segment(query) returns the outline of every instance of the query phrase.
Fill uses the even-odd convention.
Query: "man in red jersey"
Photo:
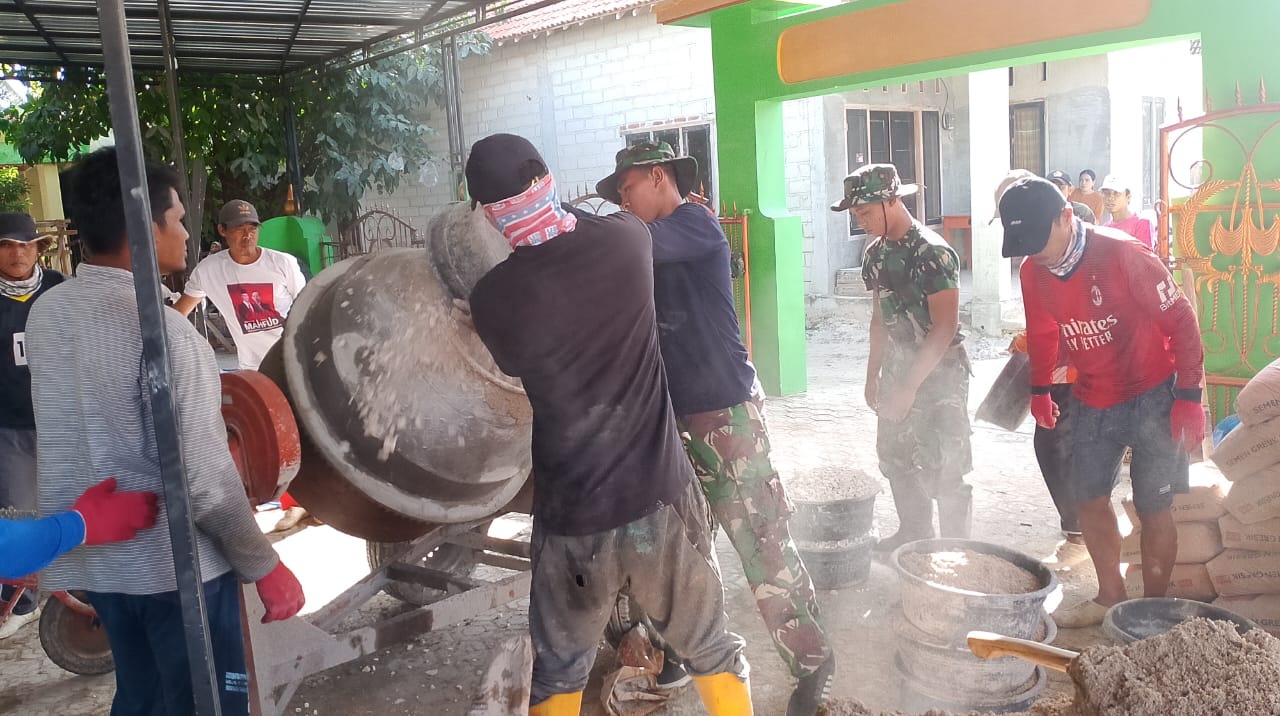
[[[1126,448],[1132,448],[1131,480],[1140,524],[1145,597],[1164,597],[1178,548],[1171,508],[1173,495],[1188,490],[1188,453],[1205,438],[1205,418],[1201,403],[1203,352],[1196,315],[1164,264],[1142,244],[1120,231],[1081,223],[1056,187],[1042,178],[1017,180],[1003,195],[998,207],[1004,229],[1003,256],[1027,258],[1020,269],[1032,373],[1032,413],[1040,427],[1054,428],[1059,410],[1049,393],[1060,341],[1064,341],[1079,375],[1071,394],[1074,437],[1069,470],[1084,538],[1099,579],[1098,597],[1053,614],[1059,627],[1081,627],[1100,623],[1108,607],[1127,598],[1120,569],[1120,534],[1110,498]]]

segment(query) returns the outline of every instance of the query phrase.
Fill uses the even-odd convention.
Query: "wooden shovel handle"
[[[979,658],[987,659],[1003,656],[1011,656],[1024,659],[1045,667],[1062,672],[1067,672],[1069,665],[1079,654],[1075,652],[1031,641],[988,632],[972,631],[967,634],[967,642],[972,653]]]

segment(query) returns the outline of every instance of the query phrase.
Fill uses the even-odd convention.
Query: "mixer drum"
[[[427,249],[386,249],[337,263],[321,272],[302,292],[286,321],[283,343],[283,373],[306,442],[302,469],[289,491],[320,520],[356,536],[383,541],[404,540],[425,532],[434,523],[464,522],[489,516],[510,502],[530,474],[531,409],[519,382],[501,373],[455,300],[465,299],[478,279],[510,252],[504,238],[466,204],[454,204],[434,217],[429,226]]]

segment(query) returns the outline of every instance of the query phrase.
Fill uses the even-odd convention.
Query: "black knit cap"
[[[535,147],[525,138],[510,134],[495,134],[484,138],[473,144],[465,169],[468,192],[473,200],[482,204],[494,203],[517,195],[527,190],[533,180],[545,174],[547,170],[545,163]]]

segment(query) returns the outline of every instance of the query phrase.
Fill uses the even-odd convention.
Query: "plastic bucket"
[[[790,533],[796,541],[819,542],[853,539],[865,536],[871,529],[874,517],[875,493],[864,497],[817,502],[794,500],[795,512],[789,519]]]
[[[1029,556],[1002,546],[973,540],[955,539],[928,539],[904,544],[891,554],[890,562],[900,576],[902,611],[911,623],[943,644],[963,644],[968,632],[974,630],[988,631],[1024,639],[1034,639],[1040,625],[1045,600],[1059,585],[1058,579],[1047,567]],[[1001,558],[1032,573],[1041,585],[1036,591],[1017,594],[991,594],[955,588],[929,582],[904,568],[901,560],[907,554],[968,550]]]
[[[935,688],[968,695],[991,696],[1006,696],[1025,684],[1034,675],[1035,663],[1014,657],[984,659],[974,656],[967,646],[942,643],[913,625],[900,612],[892,616],[892,627],[898,639],[898,658],[904,672],[918,681],[929,683]],[[1050,643],[1057,637],[1057,627],[1047,613],[1042,612],[1040,625],[1034,640],[1041,643]]]
[[[834,589],[851,586],[862,583],[869,577],[874,540],[870,535],[853,539],[830,542],[797,542],[797,549],[815,587],[819,589]]]

